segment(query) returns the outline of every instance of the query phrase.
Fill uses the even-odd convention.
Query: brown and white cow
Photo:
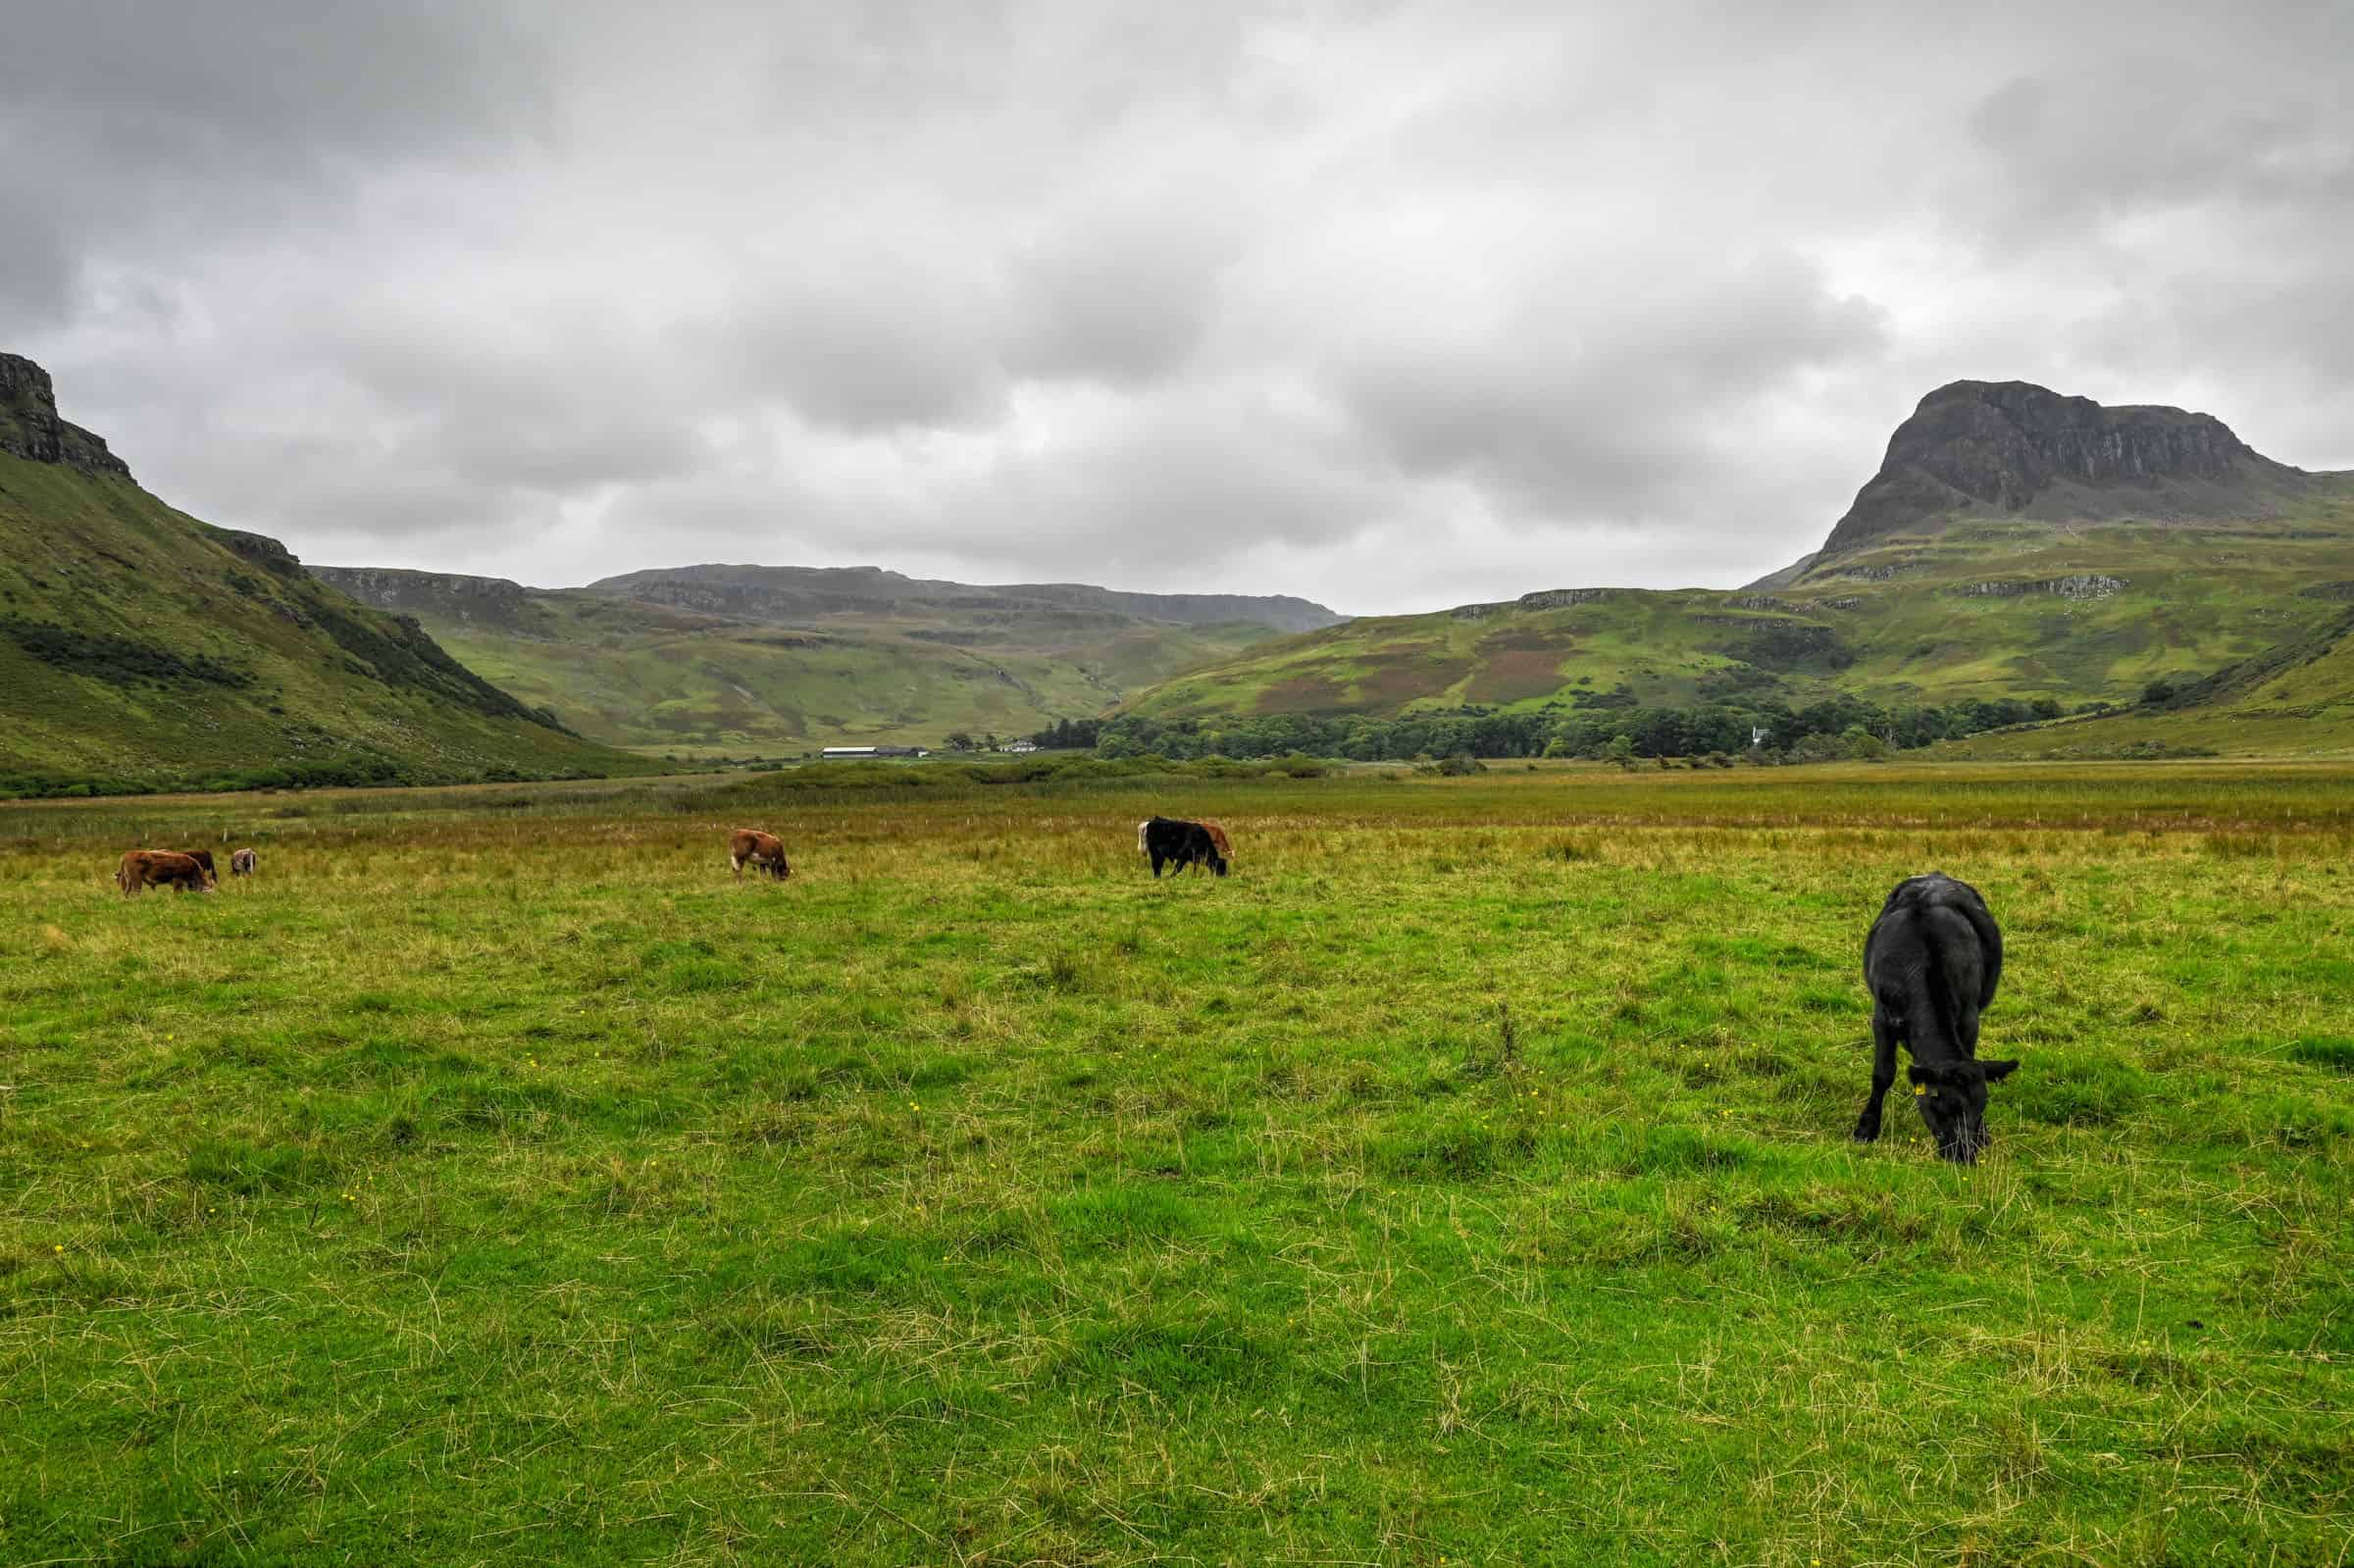
[[[118,886],[125,896],[131,896],[151,885],[170,885],[179,892],[196,891],[210,893],[217,890],[214,881],[196,857],[179,852],[136,849],[125,852],[116,875]]]
[[[759,830],[738,829],[732,835],[730,848],[732,868],[739,880],[747,863],[757,872],[766,871],[779,881],[790,877],[791,871],[782,842],[776,835]]]
[[[247,847],[238,849],[232,853],[230,861],[230,872],[233,877],[246,877],[254,874],[258,858],[254,849]]]

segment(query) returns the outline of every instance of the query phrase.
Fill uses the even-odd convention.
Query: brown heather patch
[[[1336,711],[1347,706],[1347,686],[1322,676],[1303,675],[1269,685],[1260,692],[1255,708],[1262,713],[1316,713]]]
[[[1417,700],[1439,696],[1475,670],[1477,662],[1465,656],[1435,652],[1418,659],[1387,664],[1359,681],[1357,707],[1372,712],[1391,711]]]
[[[1561,665],[1568,650],[1551,645],[1492,650],[1482,644],[1483,666],[1463,690],[1467,701],[1507,703],[1550,695],[1562,685]]]

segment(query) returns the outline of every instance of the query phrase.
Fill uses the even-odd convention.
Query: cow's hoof
[[[1853,1140],[1862,1143],[1875,1142],[1880,1135],[1880,1127],[1874,1123],[1859,1122],[1851,1136]]]

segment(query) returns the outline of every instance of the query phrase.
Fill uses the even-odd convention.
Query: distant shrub
[[[1839,736],[1839,754],[1850,760],[1883,760],[1888,754],[1890,749],[1884,740],[1860,726],[1851,726]]]
[[[0,632],[33,657],[59,670],[119,685],[180,685],[213,684],[235,688],[251,684],[255,678],[249,670],[201,652],[184,654],[162,646],[109,633],[90,632],[18,617],[0,617]]]

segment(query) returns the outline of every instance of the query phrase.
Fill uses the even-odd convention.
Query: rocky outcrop
[[[1514,604],[1516,608],[1533,611],[1571,607],[1602,601],[1620,591],[1612,588],[1566,588],[1535,591],[1521,596]]]
[[[305,574],[298,558],[280,541],[271,537],[246,531],[204,525],[206,532],[243,558],[281,577],[299,578]]]
[[[131,479],[128,465],[110,452],[104,439],[59,417],[50,376],[40,365],[15,354],[0,353],[0,452],[37,462],[69,466],[90,475]]]
[[[361,603],[398,614],[484,625],[515,632],[523,628],[532,591],[509,580],[394,569],[314,566],[307,569],[313,577]]]
[[[2020,516],[2051,521],[2133,519],[2177,522],[2270,516],[2306,487],[2311,476],[2259,455],[2213,416],[2159,406],[2107,406],[2023,382],[1957,381],[1929,393],[1894,433],[1880,471],[1864,486],[1825,543],[1827,554],[1897,532],[1915,532],[1956,517]]]
[[[1961,584],[1950,590],[1961,596],[1985,597],[2012,597],[2046,594],[2080,600],[2095,600],[2113,597],[2127,588],[2128,581],[2100,574],[2080,574],[2043,580],[1996,580]]]

